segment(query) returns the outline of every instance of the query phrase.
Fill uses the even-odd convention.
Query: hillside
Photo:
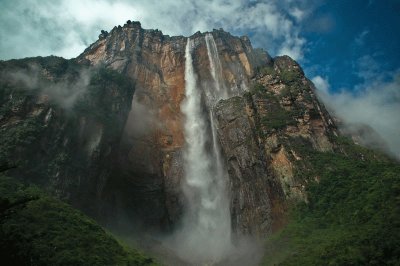
[[[301,155],[307,159],[307,168],[302,170],[302,175],[311,173],[318,178],[308,186],[307,191],[308,199],[307,203],[292,206],[288,225],[281,231],[271,236],[267,241],[263,265],[397,265],[400,259],[399,254],[400,210],[399,205],[400,181],[399,177],[400,165],[383,155],[373,151],[354,145],[349,139],[341,138],[339,142],[345,154],[313,152],[306,146],[301,146]]]
[[[47,195],[37,187],[23,184],[8,176],[0,175],[0,223],[1,227],[0,234],[0,252],[3,265],[157,265],[154,261],[131,248],[124,246],[108,233],[92,219],[68,205]]]

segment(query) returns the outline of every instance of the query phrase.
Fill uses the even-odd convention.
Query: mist
[[[25,69],[17,69],[11,72],[4,72],[0,74],[3,80],[8,82],[18,89],[35,91],[41,97],[45,97],[47,100],[55,103],[65,110],[70,110],[81,96],[82,97],[87,91],[89,84],[90,84],[91,74],[90,70],[86,69],[80,70],[77,76],[72,78],[68,75],[59,80],[55,80],[52,76],[48,76],[45,70],[36,64],[31,64]]]
[[[132,105],[125,127],[125,134],[132,138],[140,138],[147,135],[152,132],[156,131],[160,127],[160,123],[157,117],[156,112],[144,104],[139,101],[137,94],[134,94],[132,101]]]
[[[363,74],[366,78],[365,82],[356,88],[352,92],[345,90],[336,93],[329,90],[330,86],[327,80],[318,76],[312,79],[318,89],[318,94],[324,103],[334,116],[336,116],[344,123],[339,128],[345,133],[357,133],[360,129],[360,125],[365,128],[365,126],[369,127],[378,134],[370,133],[361,134],[361,144],[374,148],[382,149],[388,154],[395,157],[400,160],[400,87],[400,71],[393,72],[387,79],[380,77],[373,73],[364,71]],[[379,141],[380,137],[386,144]]]

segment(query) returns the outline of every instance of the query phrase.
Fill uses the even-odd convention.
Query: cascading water
[[[217,262],[224,258],[231,249],[231,227],[229,205],[225,182],[226,176],[218,146],[212,116],[210,125],[203,109],[201,93],[193,67],[192,53],[193,47],[193,41],[188,39],[185,52],[185,99],[182,104],[182,112],[185,116],[184,132],[186,143],[184,151],[184,180],[183,191],[187,200],[187,206],[182,229],[177,233],[176,240],[179,244],[178,254],[185,259],[197,263],[204,263]],[[214,103],[218,97],[214,97]],[[219,84],[216,89],[220,89]],[[211,134],[212,139],[208,139]]]
[[[216,44],[212,34],[208,32],[205,36],[208,58],[210,63],[210,67],[212,78],[215,86],[206,88],[206,96],[210,95],[207,100],[209,105],[209,109],[212,109],[215,104],[220,100],[229,98],[233,96],[239,95],[243,92],[247,90],[245,83],[242,78],[243,78],[243,72],[239,70],[236,74],[236,81],[240,81],[240,85],[232,86],[231,88],[227,88],[224,82],[223,71]]]
[[[205,36],[208,57],[210,65],[211,74],[213,78],[214,86],[213,88],[208,87],[208,94],[212,95],[212,99],[207,99],[210,104],[214,104],[221,99],[225,99],[229,96],[222,75],[222,68],[218,53],[217,47],[212,34],[207,33]],[[210,106],[210,110],[213,106]]]

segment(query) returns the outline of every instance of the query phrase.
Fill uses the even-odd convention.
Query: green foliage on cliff
[[[79,64],[75,61],[56,57],[39,57],[0,62],[0,164],[12,169],[7,174],[40,186],[59,198],[64,198],[87,213],[94,214],[94,199],[98,175],[112,167],[112,147],[117,144],[130,108],[133,91],[133,84],[116,71]],[[67,205],[32,187],[21,184],[10,178],[0,176],[0,264],[9,265],[151,265],[151,260],[136,252],[124,247],[92,220]]]
[[[129,111],[134,87],[131,81],[116,71],[100,67],[92,67],[79,63],[75,59],[67,60],[57,56],[29,58],[0,62],[0,163],[6,164],[17,165],[17,169],[10,171],[10,175],[28,180],[47,189],[60,197],[75,197],[74,193],[81,193],[91,194],[95,186],[89,186],[87,180],[91,180],[92,176],[97,176],[101,170],[112,165],[101,163],[106,153],[110,155],[110,147],[118,142]]]
[[[265,103],[267,111],[266,113],[262,115],[260,121],[261,125],[269,130],[272,129],[279,129],[283,128],[287,126],[296,124],[295,118],[296,114],[295,110],[287,110],[283,108],[279,102],[279,98],[275,95],[270,92],[261,84],[255,83],[251,89],[247,97],[251,96],[253,94],[262,99],[265,100]]]
[[[279,129],[285,127],[289,125],[295,124],[295,121],[293,117],[293,113],[290,111],[288,111],[279,106],[261,118],[261,123],[268,128],[275,129]]]
[[[92,72],[89,86],[88,86],[87,91],[76,103],[73,110],[76,115],[80,116],[83,114],[92,118],[106,125],[108,129],[116,129],[120,128],[124,121],[118,120],[116,116],[120,112],[122,111],[122,108],[130,106],[130,100],[133,95],[133,86],[130,80],[116,71],[104,68],[100,68]],[[113,132],[118,134],[121,132]]]
[[[307,167],[302,169],[303,174],[318,177],[320,181],[311,183],[308,187],[308,204],[301,204],[293,210],[291,220],[286,228],[281,232],[273,236],[267,243],[267,252],[264,265],[398,265],[400,258],[400,165],[364,148],[355,145],[342,138],[337,141],[346,154],[328,152],[324,153],[314,151],[306,146],[295,146],[296,150],[307,163]]]
[[[40,123],[36,118],[31,117],[21,121],[16,122],[12,127],[6,128],[7,127],[0,128],[0,135],[2,139],[0,142],[0,163],[5,163],[17,157],[20,155],[21,147],[24,147],[24,149],[30,146],[39,138],[40,134],[43,130],[43,127]]]
[[[0,174],[0,252],[1,260],[4,265],[155,265],[153,260],[130,248],[124,247],[92,220],[83,214],[64,203],[49,196],[35,187],[24,185],[11,178]]]
[[[294,70],[282,69],[280,73],[280,76],[282,80],[285,84],[290,84],[297,83],[302,80],[302,74],[298,71]]]
[[[270,75],[275,76],[276,74],[276,72],[273,66],[267,66],[263,67],[257,67],[256,72],[261,74],[262,75]]]

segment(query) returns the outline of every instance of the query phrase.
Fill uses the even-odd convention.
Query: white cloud
[[[387,147],[380,148],[387,148],[388,153],[394,155],[400,159],[400,69],[396,71],[383,71],[382,65],[375,60],[374,55],[364,55],[357,59],[353,64],[354,72],[362,81],[351,88],[344,88],[339,92],[332,92],[327,77],[316,76],[311,79],[318,90],[318,94],[330,111],[344,122],[343,126],[345,131],[351,130],[354,126],[362,124],[370,126],[386,143]],[[364,143],[374,143],[377,139],[363,139]],[[366,138],[373,137],[374,134],[368,135],[367,133]]]
[[[368,30],[364,30],[358,35],[357,35],[354,41],[355,44],[359,46],[361,46],[365,44],[365,41],[366,37],[369,33],[369,31]]]
[[[365,55],[357,59],[353,66],[356,70],[355,74],[360,78],[369,83],[372,82],[377,79],[381,80],[385,78],[384,77],[386,73],[383,71],[381,71],[381,65],[375,60],[373,56],[369,55]]]
[[[296,7],[294,8],[289,11],[290,15],[291,15],[299,21],[301,21],[306,15],[305,11],[300,9]]]
[[[28,2],[20,0],[5,0],[0,13],[0,23],[5,26],[0,28],[0,58],[7,59],[29,56],[54,54],[66,57],[74,57],[84,50],[88,45],[96,40],[101,29],[108,30],[119,24],[124,24],[128,19],[141,21],[144,28],[157,28],[170,35],[190,35],[197,31],[207,31],[221,27],[235,34],[249,34],[253,36],[252,40],[255,46],[264,48],[274,55],[287,54],[296,59],[302,59],[305,40],[301,37],[298,22],[302,20],[310,13],[307,6],[296,1],[272,1],[218,0],[213,1],[205,0],[176,0],[172,1],[140,0],[135,1],[123,0],[112,1],[108,0],[60,0],[56,1],[44,0],[32,0]]]
[[[330,85],[327,78],[322,78],[321,76],[317,75],[311,79],[314,84],[318,90],[319,90],[324,93],[328,93],[329,91]]]
[[[356,124],[363,124],[368,125],[378,133],[387,144],[390,153],[400,158],[400,70],[386,75],[390,75],[389,79],[382,79],[380,72],[373,72],[370,68],[365,77],[365,82],[356,86],[352,89],[353,93],[348,90],[344,90],[338,93],[329,92],[329,84],[326,79],[319,76],[314,77],[312,80],[318,89],[318,93],[321,98],[327,107],[344,122],[344,127],[350,126]],[[367,143],[375,140],[364,140]],[[364,69],[360,71],[364,74]],[[365,58],[360,60],[364,62]]]
[[[47,95],[51,101],[58,104],[61,107],[65,109],[69,109],[74,106],[74,105],[79,98],[86,93],[89,85],[92,73],[89,70],[83,69],[79,72],[79,76],[75,76],[72,78],[73,74],[64,80],[51,82],[43,77],[41,73],[41,66],[34,64],[30,64],[26,69],[24,68],[15,69],[11,72],[6,71],[4,72],[0,72],[0,78],[9,83],[14,84],[14,88],[25,90],[37,90],[40,95]]]

